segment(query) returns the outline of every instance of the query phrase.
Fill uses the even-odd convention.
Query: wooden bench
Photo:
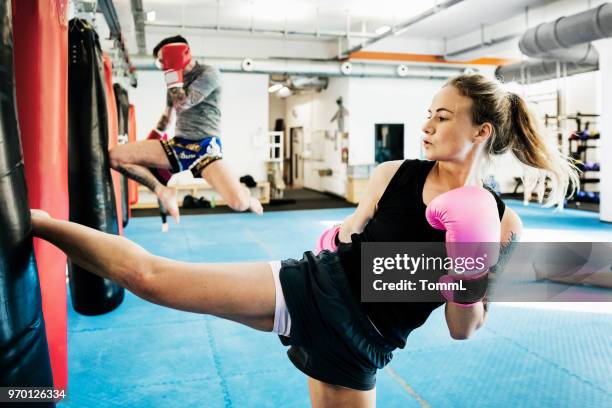
[[[185,184],[176,184],[170,186],[177,189],[177,196],[179,207],[181,207],[185,196],[190,195],[197,199],[203,196],[211,202],[214,196],[215,206],[226,205],[226,204],[207,182],[200,182]],[[138,186],[138,202],[130,207],[134,209],[158,208],[157,197],[149,189],[143,186]],[[262,204],[268,204],[270,201],[270,185],[268,181],[257,182],[257,187],[250,188],[251,194],[255,197],[259,199]]]

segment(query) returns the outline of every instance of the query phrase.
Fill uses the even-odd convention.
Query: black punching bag
[[[0,0],[0,92],[0,387],[15,386],[53,387],[53,383],[41,304],[41,297],[37,271],[33,250],[30,218],[21,147],[17,123],[14,94],[12,25],[11,14],[11,2],[7,0]],[[36,406],[55,406],[51,402]]]
[[[116,83],[113,86],[115,96],[118,115],[118,124],[119,138],[118,143],[123,144],[128,142],[129,104],[129,99],[128,92],[120,84]],[[128,178],[121,174],[122,205],[123,223],[123,227],[127,227],[129,220],[129,197]]]
[[[79,19],[72,19],[69,24],[68,123],[70,220],[107,233],[118,234],[119,229],[108,152],[108,119],[101,50],[97,34],[89,22]],[[109,279],[104,279],[92,274],[80,267],[69,262],[70,289],[73,307],[77,312],[87,315],[96,315],[108,312],[116,308],[122,302],[125,290]]]

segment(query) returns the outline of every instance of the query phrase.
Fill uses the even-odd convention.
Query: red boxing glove
[[[317,255],[324,250],[328,250],[332,252],[336,252],[338,248],[336,241],[338,235],[340,231],[340,225],[335,225],[330,228],[324,231],[317,242],[315,250],[315,255]]]
[[[167,134],[164,132],[157,129],[153,129],[149,134],[147,137],[147,140],[168,140]]]
[[[158,57],[165,75],[165,80],[168,88],[183,87],[183,69],[190,63],[192,59],[189,46],[184,43],[171,43],[164,46],[159,50]]]
[[[462,265],[467,259],[478,260],[468,268],[461,267],[440,278],[440,282],[449,283],[462,280],[469,289],[463,293],[447,290],[441,291],[445,299],[461,306],[469,307],[481,300],[486,294],[487,275],[489,267],[496,264],[499,256],[499,243],[501,232],[501,225],[496,201],[490,192],[480,187],[461,187],[442,194],[432,200],[426,210],[426,218],[432,227],[441,230],[446,230],[446,240],[447,256],[453,260],[455,265]]]

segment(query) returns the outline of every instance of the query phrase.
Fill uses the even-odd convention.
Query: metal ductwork
[[[551,22],[541,24],[526,31],[519,42],[519,47],[522,53],[530,57],[538,59],[521,63],[497,67],[496,74],[506,82],[516,81],[522,84],[536,82],[556,78],[560,75],[571,75],[598,70],[599,60],[599,54],[595,48],[590,42],[605,38],[612,37],[612,3],[605,3],[597,7],[568,17],[561,17]]]
[[[142,0],[131,0],[131,9],[133,17],[135,29],[136,42],[138,47],[138,53],[142,55],[146,55],[146,47],[145,24],[145,14],[142,2]]]
[[[184,24],[164,23],[146,22],[146,27],[180,30],[196,30],[207,31],[221,35],[230,34],[238,35],[243,34],[262,36],[268,36],[281,38],[290,37],[306,38],[313,37],[319,39],[336,39],[349,37],[354,38],[362,38],[369,39],[378,36],[374,33],[368,33],[353,31],[312,31],[298,30],[245,27],[238,27],[214,25],[204,25]]]
[[[557,50],[567,49],[597,40],[612,36],[612,3],[605,3],[597,7],[568,17],[561,17],[552,22],[543,23],[526,31],[519,43],[520,50],[526,55],[534,58],[538,58]]]
[[[556,49],[536,56],[532,55],[528,55],[533,58],[570,62],[587,65],[598,65],[599,61],[599,54],[596,48],[591,43],[587,43],[563,49]]]
[[[288,79],[289,87],[290,89],[308,91],[313,90],[318,92],[327,88],[329,80],[327,77],[320,77],[316,76],[312,77],[306,76],[290,76]]]
[[[351,62],[281,59],[241,59],[201,57],[194,57],[216,67],[222,72],[291,75],[319,76],[332,77],[336,76],[355,77],[407,78],[447,79],[465,72],[465,67],[456,67],[425,65],[391,64],[381,64],[358,62]],[[135,65],[138,70],[158,70],[151,59],[134,57]]]
[[[521,84],[528,84],[556,78],[559,76],[569,76],[582,73],[594,71],[598,69],[598,65],[579,64],[572,62],[562,62],[551,60],[531,60],[526,62],[501,66],[496,69],[495,74],[501,81],[506,83],[511,82],[517,82]]]

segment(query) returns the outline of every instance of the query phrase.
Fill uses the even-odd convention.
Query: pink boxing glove
[[[328,250],[332,252],[336,252],[338,248],[336,241],[338,235],[340,231],[340,225],[334,225],[323,232],[318,241],[315,250],[315,255],[317,255],[324,250]]]
[[[168,88],[175,88],[183,86],[183,69],[190,63],[192,59],[189,46],[184,43],[171,43],[164,46],[159,50],[158,57],[161,64],[161,68],[164,70],[165,80]]]
[[[474,266],[464,271],[453,270],[441,277],[439,281],[445,283],[463,281],[469,290],[464,291],[442,290],[443,298],[460,306],[469,307],[482,300],[486,296],[487,276],[489,268],[497,263],[499,252],[499,242],[501,234],[501,225],[496,201],[490,192],[481,187],[472,186],[454,189],[440,195],[433,199],[427,207],[426,212],[426,217],[430,225],[434,228],[446,231],[446,240],[447,256],[453,260],[455,266],[466,259],[481,260],[470,265]]]

